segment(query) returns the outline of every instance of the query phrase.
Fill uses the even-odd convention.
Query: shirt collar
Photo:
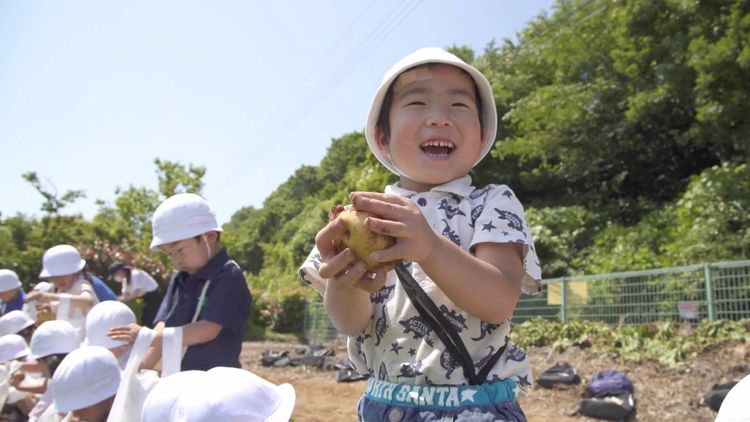
[[[462,197],[467,197],[476,189],[471,185],[472,181],[471,176],[467,175],[453,180],[445,184],[436,186],[430,189],[430,192],[437,192],[458,195]],[[419,193],[402,187],[397,183],[386,186],[385,193],[388,193],[398,195],[402,197],[409,197]]]
[[[182,272],[184,280],[191,279],[202,279],[206,280],[210,279],[223,268],[224,264],[229,261],[229,257],[225,249],[222,248],[198,271],[192,275]]]

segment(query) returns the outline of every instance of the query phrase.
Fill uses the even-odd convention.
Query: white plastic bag
[[[146,327],[142,327],[138,334],[134,343],[125,369],[122,373],[121,381],[108,417],[107,422],[140,422],[142,406],[148,394],[159,380],[158,372],[150,370],[140,370],[141,364],[154,338],[154,332]]]
[[[81,309],[71,306],[71,295],[66,293],[60,293],[56,311],[56,319],[67,321],[77,330],[81,341],[85,340],[85,328],[86,318]]]
[[[4,406],[10,391],[10,386],[9,382],[10,378],[10,373],[8,369],[5,365],[0,365],[0,410]]]
[[[181,368],[181,359],[184,354],[184,350],[182,346],[182,327],[168,327],[163,329],[162,340],[162,367],[161,378],[180,372]]]

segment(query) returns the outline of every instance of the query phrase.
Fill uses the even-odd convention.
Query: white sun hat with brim
[[[84,339],[83,346],[100,346],[110,349],[124,345],[126,342],[110,338],[107,334],[110,329],[116,327],[125,326],[136,323],[136,317],[132,310],[122,302],[116,301],[105,301],[97,304],[90,310],[86,316],[86,321],[85,328],[86,338]]]
[[[105,348],[97,346],[87,346],[73,351],[66,356],[57,368],[50,383],[50,387],[54,400],[55,409],[59,412],[71,412],[94,405],[110,397],[114,396],[118,389],[121,378],[120,368],[117,360],[111,352]]]
[[[78,250],[74,247],[70,245],[57,245],[47,250],[43,256],[43,267],[39,277],[44,278],[74,274],[82,270],[86,266],[86,261],[82,259]]]
[[[72,352],[80,347],[80,339],[78,331],[69,322],[61,320],[54,320],[42,323],[33,333],[30,344],[32,359],[37,359],[54,354],[66,354]]]
[[[497,113],[492,88],[488,80],[480,71],[466,63],[456,56],[441,48],[435,47],[426,47],[418,50],[408,55],[399,61],[387,71],[372,101],[369,111],[365,128],[365,136],[371,150],[377,159],[389,170],[398,175],[402,175],[389,156],[383,154],[378,146],[376,130],[384,100],[392,84],[399,75],[412,68],[427,64],[446,64],[455,66],[467,72],[473,79],[479,93],[481,103],[482,113],[480,117],[483,137],[482,142],[483,147],[480,155],[475,165],[481,161],[493,147],[497,130]]]
[[[18,276],[14,271],[7,269],[0,269],[0,293],[12,290],[17,288],[21,288],[22,284]]]
[[[30,354],[30,350],[27,345],[25,340],[21,336],[14,334],[9,334],[0,337],[0,363],[4,363],[20,359],[26,357]]]
[[[54,285],[52,283],[45,281],[41,281],[37,283],[36,283],[32,289],[32,291],[49,292],[50,292],[54,289]]]
[[[36,323],[23,311],[19,310],[14,310],[5,314],[0,317],[0,336],[11,334],[16,334]]]
[[[223,232],[212,209],[205,199],[198,195],[189,193],[183,193],[171,196],[161,203],[154,212],[152,219],[152,229],[153,237],[150,247],[153,251],[162,245],[197,236],[210,231]]]
[[[178,399],[171,416],[171,421],[188,422],[242,421],[286,422],[290,419],[296,399],[295,390],[291,384],[276,385],[248,371],[237,368],[217,367],[208,371],[206,382],[185,390]]]
[[[176,404],[179,397],[185,389],[195,385],[203,385],[208,376],[206,371],[189,370],[187,371],[179,372],[161,379],[149,393],[143,405],[141,422],[161,422],[171,420],[172,411]]]

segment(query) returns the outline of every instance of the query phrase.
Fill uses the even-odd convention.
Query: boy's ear
[[[219,232],[215,231],[209,231],[204,234],[205,237],[208,242],[214,244],[218,242],[219,238]]]
[[[375,132],[377,142],[377,146],[381,153],[387,156],[389,155],[389,140],[388,136],[379,124],[376,128],[376,134]]]

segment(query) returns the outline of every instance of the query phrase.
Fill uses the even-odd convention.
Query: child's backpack
[[[729,391],[739,382],[737,381],[726,382],[728,383],[718,384],[714,384],[710,391],[704,395],[702,402],[714,411],[718,411],[722,404]]]
[[[587,396],[582,400],[578,412],[586,416],[602,419],[616,421],[623,421],[627,420],[635,414],[635,404],[633,383],[622,372],[614,370],[597,371],[592,377],[586,387],[586,392]]]
[[[568,362],[560,362],[551,367],[535,378],[536,383],[541,386],[549,389],[561,386],[565,386],[577,384],[580,384],[581,380],[575,369]]]

